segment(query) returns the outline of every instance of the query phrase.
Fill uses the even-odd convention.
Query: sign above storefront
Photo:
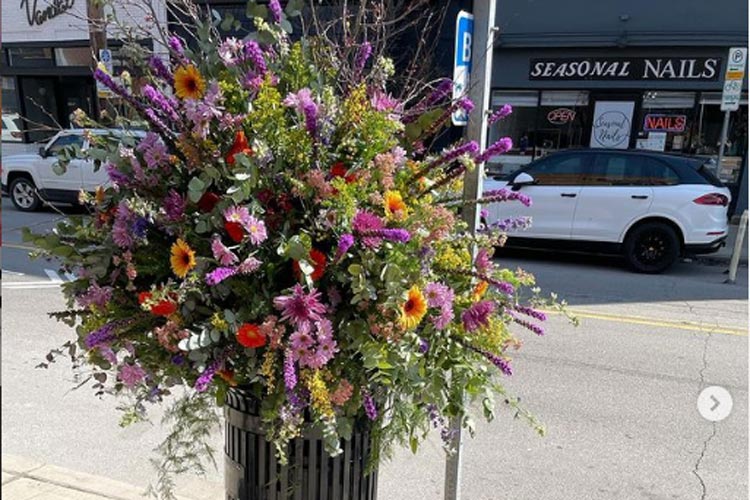
[[[21,0],[20,4],[20,8],[25,9],[27,20],[30,27],[36,25],[40,26],[47,21],[64,13],[73,8],[76,0],[52,0],[45,5],[38,7],[38,0]]]
[[[646,114],[644,121],[643,130],[646,131],[669,132],[685,132],[687,118],[686,115],[672,114]]]
[[[530,59],[529,80],[622,80],[626,81],[653,80],[676,81],[674,80],[713,81],[718,80],[721,57],[670,58],[666,57],[630,58],[590,57],[588,58],[566,58]]]

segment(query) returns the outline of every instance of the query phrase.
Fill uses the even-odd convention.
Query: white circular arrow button
[[[733,406],[733,401],[729,392],[721,386],[711,386],[704,389],[699,395],[697,402],[697,408],[702,417],[709,421],[716,422],[723,420],[730,414]]]

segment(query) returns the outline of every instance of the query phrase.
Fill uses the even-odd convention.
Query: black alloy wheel
[[[665,223],[655,222],[649,222],[636,227],[627,236],[624,246],[624,255],[630,267],[637,272],[646,273],[661,273],[670,267],[678,258],[680,251],[680,241],[674,229]]]

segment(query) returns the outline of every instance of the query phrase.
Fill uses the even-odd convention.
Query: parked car
[[[488,205],[487,224],[514,217],[530,216],[533,222],[528,229],[510,234],[509,245],[524,245],[584,248],[622,253],[631,267],[638,272],[657,273],[668,269],[680,255],[713,253],[726,243],[730,192],[711,171],[704,158],[640,150],[573,149],[550,154],[525,166],[503,178],[498,177],[485,181],[485,190],[507,188],[527,195],[533,200],[530,208],[514,202]]]
[[[54,167],[58,160],[57,155],[64,147],[77,145],[84,152],[90,145],[84,134],[84,129],[71,129],[61,131],[54,136],[36,153],[6,156],[3,160],[2,183],[2,192],[9,195],[14,206],[21,211],[35,211],[45,202],[77,203],[78,195],[81,190],[92,192],[100,185],[107,185],[109,179],[104,168],[95,168],[95,161],[84,158],[77,158],[70,161],[63,174],[56,172]],[[96,135],[111,135],[119,139],[126,135],[133,137],[136,141],[144,136],[143,131],[132,131],[97,129],[89,129],[89,133]]]
[[[21,130],[22,125],[19,114],[15,113],[4,114],[2,116],[2,142],[21,142],[23,137],[23,133]]]

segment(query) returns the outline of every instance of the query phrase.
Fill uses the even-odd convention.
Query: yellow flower
[[[403,329],[408,330],[415,328],[420,323],[427,311],[427,303],[425,298],[420,289],[415,285],[408,291],[407,300],[401,307],[401,312],[400,323]]]
[[[191,64],[186,66],[181,66],[175,71],[174,80],[175,91],[178,97],[182,99],[190,98],[191,99],[199,99],[204,93],[206,85],[205,81],[196,67]]]
[[[306,380],[307,385],[310,392],[312,407],[323,415],[326,416],[333,416],[334,414],[333,408],[330,399],[330,394],[326,385],[321,376],[321,372],[317,370],[307,375]]]
[[[188,272],[196,266],[195,253],[186,242],[179,238],[171,247],[171,256],[170,261],[172,270],[178,277],[183,278],[187,275]]]
[[[488,288],[488,283],[485,281],[480,281],[475,287],[473,293],[473,301],[479,301],[483,297],[486,292]]]
[[[226,331],[229,326],[226,320],[222,318],[220,313],[217,312],[212,315],[211,324],[216,330],[221,331]]]
[[[386,191],[384,198],[384,205],[386,217],[390,218],[403,219],[407,214],[407,207],[402,198],[400,192],[396,191]]]
[[[259,373],[266,378],[266,382],[267,390],[269,393],[274,390],[275,384],[275,377],[274,366],[276,362],[276,352],[270,349],[265,352],[262,364],[261,365]]]
[[[95,193],[95,199],[97,204],[100,205],[104,202],[105,194],[104,188],[101,186],[97,186]]]

